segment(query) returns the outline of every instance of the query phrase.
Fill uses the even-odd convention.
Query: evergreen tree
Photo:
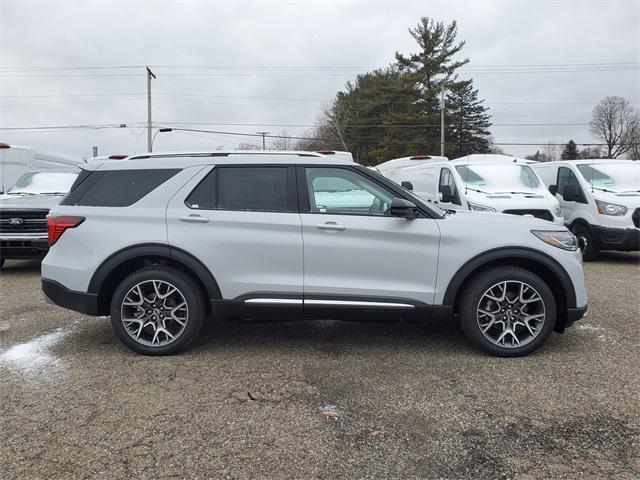
[[[490,134],[488,130],[491,124],[482,100],[478,100],[478,91],[473,88],[472,81],[468,81],[450,91],[447,95],[445,123],[445,142],[450,145],[447,149],[450,158],[456,158],[476,153],[491,153]]]
[[[576,144],[572,139],[566,144],[561,156],[562,160],[573,160],[579,158],[579,152]]]

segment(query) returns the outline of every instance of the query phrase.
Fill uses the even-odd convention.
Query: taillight
[[[84,217],[74,216],[57,216],[47,215],[48,240],[49,246],[53,246],[59,239],[66,229],[70,228],[74,228],[80,225],[85,219]]]

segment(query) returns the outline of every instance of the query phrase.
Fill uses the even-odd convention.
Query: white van
[[[595,159],[586,159],[540,163],[532,166],[559,201],[565,217],[565,223],[577,237],[585,260],[594,260],[600,250],[640,251],[640,162],[631,160]]]
[[[441,156],[419,155],[405,157],[395,159],[379,164],[372,169],[391,179],[395,180],[395,179],[400,173],[404,169],[428,163],[443,162],[448,162],[448,158]]]
[[[396,162],[395,169],[378,166],[381,173],[405,187],[411,189],[418,195],[442,208],[456,210],[471,210],[533,216],[562,225],[564,220],[558,201],[547,190],[539,177],[525,160],[503,155],[492,155],[476,154],[450,161],[444,160],[425,159],[416,166],[406,166],[406,159],[393,160],[385,163],[391,165]]]
[[[0,143],[0,195],[4,194],[14,183],[15,181],[25,173],[32,171],[57,170],[76,167],[84,163],[81,158],[71,156],[33,147],[11,145],[4,143]]]

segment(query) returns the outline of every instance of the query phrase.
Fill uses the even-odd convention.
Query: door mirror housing
[[[442,185],[440,188],[440,200],[444,203],[449,203],[453,202],[454,198],[451,186],[449,185]]]
[[[413,184],[409,181],[402,181],[401,184],[401,186],[410,191],[413,191]]]
[[[397,217],[402,217],[408,219],[412,219],[416,218],[416,214],[417,208],[415,204],[407,200],[400,198],[392,198],[391,205],[389,211],[389,215]]]
[[[564,186],[562,194],[562,198],[566,201],[581,202],[582,200],[582,196],[575,185],[571,184],[568,184]]]
[[[553,184],[555,185],[549,185],[548,189],[551,194],[555,196],[557,192],[557,185]]]

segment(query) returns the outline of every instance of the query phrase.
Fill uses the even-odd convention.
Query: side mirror
[[[562,196],[565,201],[569,201],[578,202],[582,201],[582,195],[578,191],[577,187],[572,184],[566,184],[563,189]]]
[[[557,192],[557,185],[549,185],[548,189],[551,194],[555,196]]]
[[[401,186],[410,191],[413,191],[413,184],[409,181],[402,181],[401,184]]]
[[[389,210],[390,216],[401,217],[408,219],[412,219],[416,218],[416,210],[417,208],[415,204],[407,200],[400,198],[392,198],[391,205]]]
[[[451,203],[454,199],[451,186],[449,185],[441,185],[439,191],[440,189],[440,198],[441,202],[446,203]]]

